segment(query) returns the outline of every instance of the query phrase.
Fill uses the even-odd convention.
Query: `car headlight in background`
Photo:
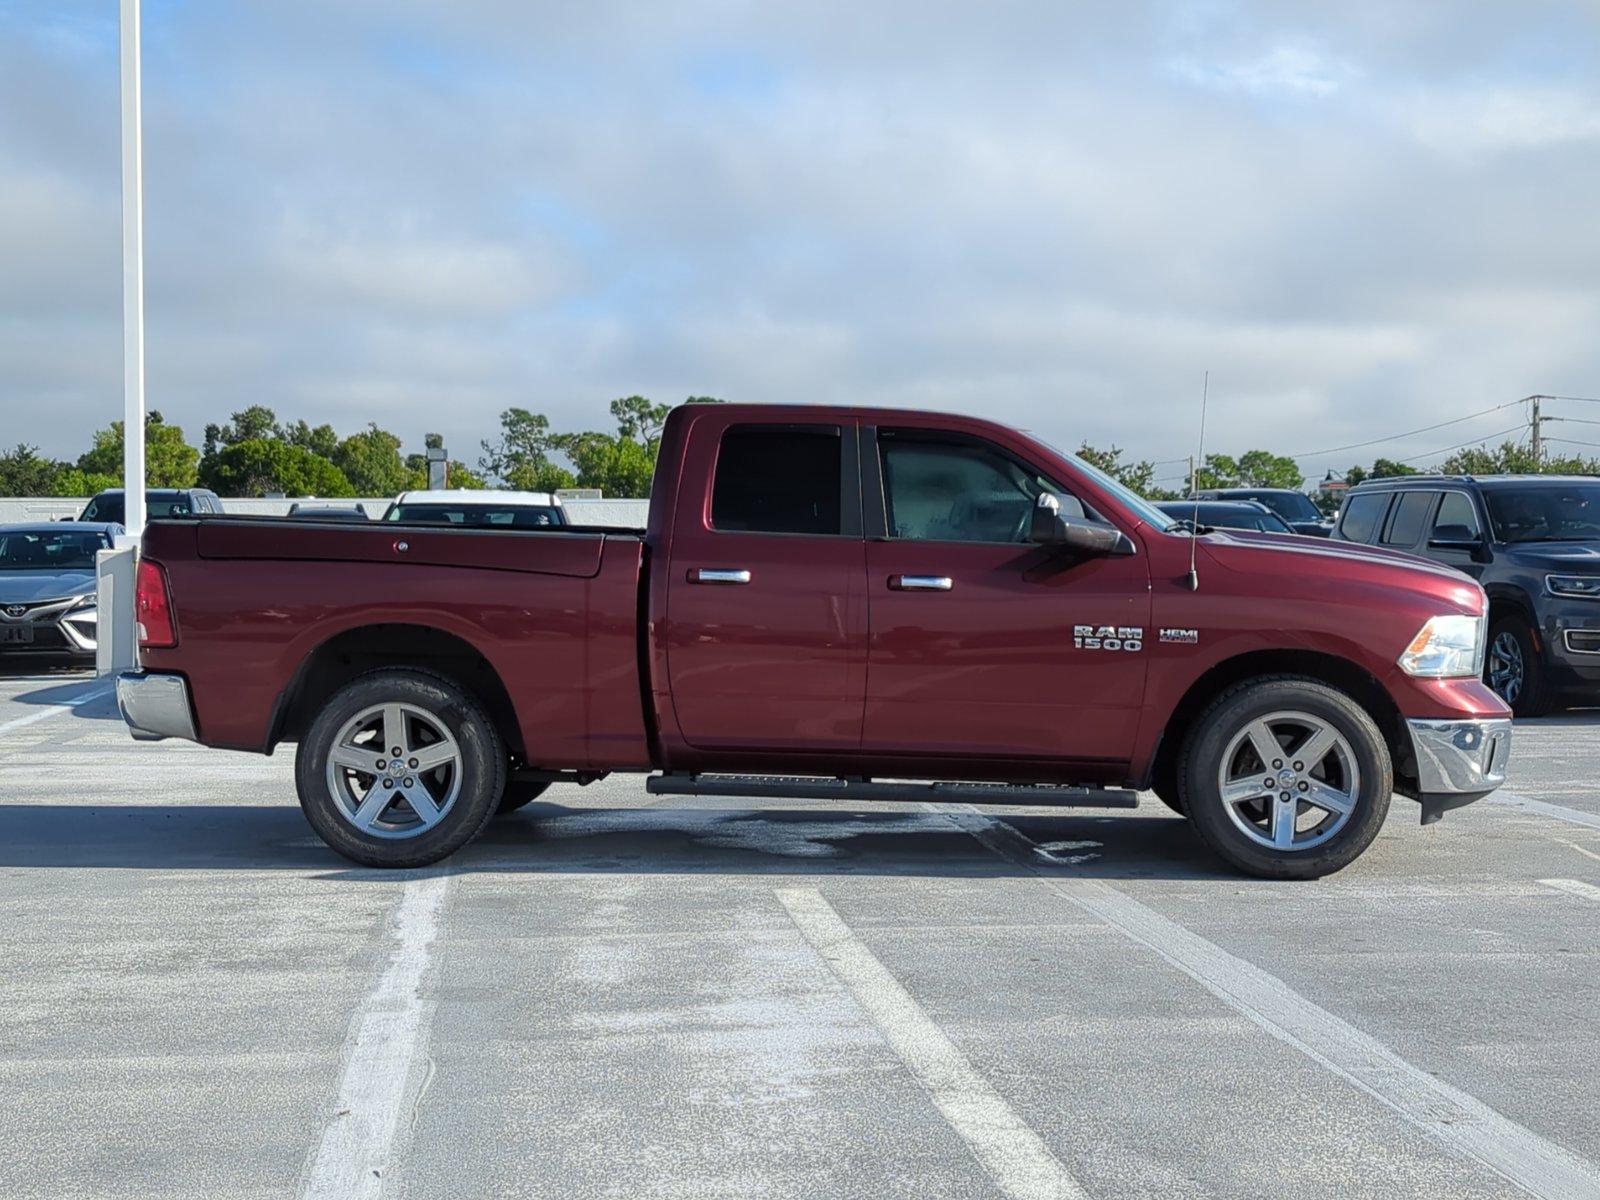
[[[1553,574],[1545,576],[1545,585],[1549,593],[1557,596],[1600,599],[1600,576],[1582,575],[1562,575]]]
[[[97,593],[90,593],[86,595],[78,597],[73,604],[70,611],[76,612],[85,609],[95,609],[97,606]]]
[[[1487,617],[1450,614],[1431,617],[1397,660],[1400,666],[1409,675],[1424,677],[1476,677],[1481,674],[1485,649]]]

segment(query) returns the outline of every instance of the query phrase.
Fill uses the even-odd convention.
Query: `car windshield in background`
[[[1305,494],[1297,492],[1268,492],[1264,491],[1249,498],[1264,504],[1286,521],[1311,522],[1320,522],[1323,518],[1316,506]]]
[[[98,534],[80,531],[24,531],[0,534],[0,570],[39,571],[58,571],[80,569],[94,570],[96,552],[109,546],[108,540]]]
[[[1600,541],[1600,482],[1592,484],[1575,484],[1564,486],[1541,485],[1524,488],[1484,488],[1484,495],[1498,539],[1508,543],[1567,541]]]
[[[409,503],[393,505],[385,515],[385,520],[398,522],[483,527],[524,528],[562,525],[560,510],[551,506],[434,503]]]
[[[164,495],[147,493],[146,502],[146,519],[189,516],[193,510],[189,497],[185,495]],[[124,496],[118,494],[94,498],[86,508],[79,520],[95,522],[122,523],[125,517]]]

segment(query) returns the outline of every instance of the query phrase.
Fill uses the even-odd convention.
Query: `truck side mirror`
[[[1085,519],[1069,517],[1062,514],[1060,496],[1044,491],[1038,497],[1032,510],[1030,540],[1036,544],[1062,547],[1083,555],[1119,555],[1133,553],[1133,547],[1126,535],[1110,525]]]

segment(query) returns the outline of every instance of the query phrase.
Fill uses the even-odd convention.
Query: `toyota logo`
[[[8,616],[13,617],[18,617],[24,615],[27,610],[26,605],[20,604],[13,604],[6,607],[5,611]]]

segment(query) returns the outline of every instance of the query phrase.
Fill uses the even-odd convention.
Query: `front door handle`
[[[947,592],[953,589],[953,580],[946,576],[898,574],[889,576],[888,586],[891,590],[906,591],[926,591]]]
[[[731,585],[745,585],[751,582],[751,572],[747,569],[691,568],[687,574],[687,582],[694,584]]]

